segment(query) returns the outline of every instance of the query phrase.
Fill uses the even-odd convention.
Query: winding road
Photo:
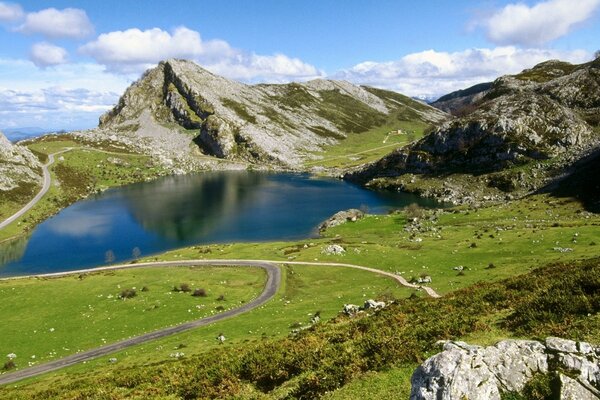
[[[170,327],[161,329],[145,334],[75,354],[53,361],[0,376],[0,385],[9,384],[24,379],[33,377],[82,362],[87,361],[133,346],[203,326],[225,319],[240,315],[264,304],[275,296],[281,285],[281,272],[277,264],[304,265],[340,267],[359,269],[393,278],[403,286],[425,290],[432,297],[440,297],[433,289],[409,283],[402,277],[392,273],[372,268],[350,264],[290,261],[288,262],[268,260],[241,260],[230,259],[226,260],[190,260],[154,262],[118,265],[64,272],[0,279],[7,280],[34,277],[57,277],[76,274],[123,269],[198,266],[242,266],[263,268],[267,273],[267,280],[263,292],[256,298],[238,308],[230,310],[211,316]]]
[[[14,214],[5,220],[0,223],[0,229],[2,229],[10,224],[19,218],[31,209],[46,194],[49,189],[51,185],[51,175],[49,171],[49,167],[53,164],[55,160],[54,158],[55,156],[66,152],[72,150],[72,148],[68,148],[55,153],[53,153],[48,155],[48,162],[42,165],[43,177],[43,184],[42,188],[36,195],[33,199],[22,208]]]

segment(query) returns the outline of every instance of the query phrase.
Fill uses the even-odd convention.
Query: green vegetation
[[[235,308],[257,296],[264,288],[265,272],[256,268],[212,267],[182,267],[178,268],[146,268],[89,273],[58,278],[35,278],[0,281],[0,294],[3,306],[0,310],[0,318],[3,322],[0,348],[5,353],[17,353],[16,365],[20,368],[54,359],[175,324],[197,319],[216,313],[216,307],[221,306],[227,309]],[[205,288],[206,296],[199,298],[185,292],[174,292],[172,287],[186,281],[190,288]],[[227,294],[223,300],[219,300],[220,294]]]
[[[254,124],[256,123],[256,119],[254,115],[249,114],[246,108],[243,104],[239,103],[227,98],[222,98],[221,100],[224,106],[233,110],[238,116],[244,120]]]
[[[361,133],[350,133],[338,143],[325,146],[322,151],[314,153],[315,159],[305,162],[306,167],[321,166],[339,168],[348,168],[369,162],[375,161],[388,154],[392,151],[422,137],[424,132],[428,125],[420,121],[403,121],[390,119],[386,124]]]
[[[233,348],[221,347],[182,360],[135,367],[106,366],[92,374],[64,377],[60,380],[46,381],[34,386],[26,386],[17,390],[3,389],[0,393],[17,398],[84,398],[95,395],[101,387],[104,397],[123,398],[133,396],[151,398],[316,398],[333,391],[329,398],[353,398],[354,393],[364,393],[372,386],[377,393],[408,393],[410,369],[436,351],[437,340],[453,340],[493,334],[494,338],[517,337],[541,338],[569,330],[571,339],[596,340],[600,324],[600,303],[594,298],[600,290],[600,258],[585,261],[553,264],[533,271],[528,274],[493,283],[480,283],[438,299],[403,299],[377,313],[351,318],[340,315],[331,322],[319,324],[286,338],[273,340],[265,339]],[[522,303],[539,303],[557,282],[564,282],[563,291],[579,296],[592,305],[587,315],[578,314],[550,325],[523,328],[516,332],[503,320],[519,314]],[[568,297],[558,297],[555,308],[541,309],[532,308],[527,320],[532,321],[550,315],[560,321],[557,311],[571,301]],[[529,384],[525,395],[542,393],[548,385],[540,378]],[[588,282],[589,290],[581,293],[580,282]],[[337,395],[335,391],[347,384]]]

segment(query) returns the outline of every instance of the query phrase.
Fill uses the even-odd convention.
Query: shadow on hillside
[[[574,198],[580,202],[586,210],[596,213],[600,213],[600,148],[594,152],[594,153],[573,165],[570,172],[564,178],[541,189],[540,192],[549,193],[553,196],[564,198],[569,197]]]

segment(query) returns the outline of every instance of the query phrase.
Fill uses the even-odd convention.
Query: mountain
[[[10,128],[4,129],[3,133],[9,140],[13,142],[17,142],[22,140],[40,136],[44,134],[49,133],[49,130],[47,129],[36,127],[22,127],[18,128]]]
[[[600,143],[600,58],[586,64],[576,65],[553,60],[545,62],[514,76],[505,76],[494,81],[490,89],[478,100],[474,102],[472,112],[444,123],[416,143],[398,150],[379,160],[347,175],[348,179],[379,186],[399,188],[456,202],[482,197],[496,197],[509,193],[519,195],[538,189],[562,174],[570,165],[594,151]]]
[[[448,116],[443,112],[397,93],[368,87],[356,86],[344,81],[316,80],[303,83],[247,85],[212,74],[191,61],[179,60],[168,60],[149,70],[136,82],[129,87],[114,108],[101,117],[99,127],[93,134],[121,141],[127,141],[143,150],[153,152],[165,158],[174,158],[199,152],[219,158],[290,167],[297,167],[312,153],[320,151],[323,146],[338,143],[350,133],[359,133],[385,124],[391,112],[400,111],[415,119],[429,123],[438,123]]]
[[[0,132],[0,199],[4,198],[5,194],[11,191],[18,190],[24,186],[38,186],[41,182],[41,165],[38,159],[26,148],[22,146],[13,144]]]
[[[430,105],[443,111],[455,115],[460,115],[472,109],[473,104],[478,102],[488,93],[494,82],[487,82],[475,85],[466,89],[456,91],[445,95],[430,103]]]

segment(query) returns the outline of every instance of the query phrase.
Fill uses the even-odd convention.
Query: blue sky
[[[600,46],[600,0],[490,1],[453,0],[393,1],[320,0],[192,1],[38,1],[0,2],[0,129],[29,126],[38,126],[49,129],[75,129],[95,127],[99,115],[111,107],[125,88],[145,70],[165,58],[175,57],[192,59],[213,72],[248,83],[298,81],[318,78],[345,79],[354,83],[383,87],[410,95],[431,98],[509,73],[514,73],[547,59],[558,58],[577,63],[588,61]]]

